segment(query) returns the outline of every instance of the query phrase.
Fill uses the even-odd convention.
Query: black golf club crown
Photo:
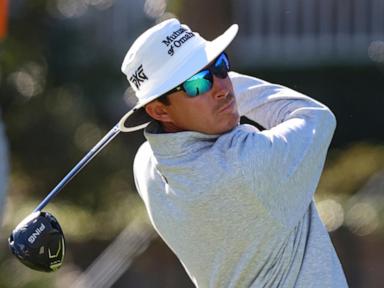
[[[60,268],[63,262],[65,251],[65,241],[62,229],[54,216],[47,212],[37,211],[27,216],[13,231],[8,240],[11,251],[23,264],[35,270],[47,272],[55,271]]]

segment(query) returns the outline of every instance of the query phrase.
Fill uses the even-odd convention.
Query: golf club
[[[147,123],[128,127],[124,125],[126,120],[136,110],[129,110],[121,119],[72,169],[51,191],[40,203],[31,214],[22,220],[12,232],[8,240],[8,243],[12,253],[25,265],[35,270],[47,272],[55,271],[61,267],[65,253],[65,242],[63,232],[56,218],[51,214],[47,212],[42,212],[42,210],[64,187],[71,180],[109,143],[121,132],[130,132],[144,128],[147,125],[149,118],[133,119],[133,121],[140,121],[137,123]]]

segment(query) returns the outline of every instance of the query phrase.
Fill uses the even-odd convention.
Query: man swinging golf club
[[[13,231],[9,239],[10,250],[26,265],[36,270],[55,271],[61,266],[64,257],[65,243],[62,229],[54,216],[42,210],[85,165],[90,161],[121,131],[128,132],[147,127],[144,133],[147,140],[140,148],[135,158],[134,169],[136,186],[145,204],[154,227],[180,260],[196,287],[347,287],[345,276],[329,237],[320,219],[313,201],[313,197],[324,163],[327,150],[335,128],[335,118],[326,106],[296,91],[255,78],[231,72],[229,58],[224,52],[237,33],[238,28],[235,24],[214,41],[207,41],[174,18],[158,24],[141,35],[128,51],[122,67],[138,99],[137,105],[122,118],[84,157],[58,184],[36,208],[33,213],[24,219]],[[240,114],[255,121],[257,127],[239,124]]]
[[[238,26],[234,25],[213,41],[207,41],[174,18],[150,28],[135,41],[127,53],[122,68],[138,99],[137,105],[125,118],[125,130],[130,131],[147,126],[144,133],[147,140],[138,150],[134,164],[134,172],[137,189],[145,204],[151,221],[156,230],[180,260],[194,284],[201,287],[347,287],[345,276],[328,234],[319,217],[313,199],[336,123],[334,115],[326,106],[302,94],[285,87],[230,71],[230,60],[224,51],[237,34]],[[246,116],[266,129],[239,124],[240,116]]]

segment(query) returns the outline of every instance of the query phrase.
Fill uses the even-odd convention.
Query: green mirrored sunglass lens
[[[195,77],[196,75],[195,76],[185,82],[184,83],[183,85],[186,92],[189,96],[196,96],[202,94],[203,94],[210,90],[212,86],[212,82],[207,79],[203,78],[199,78]]]

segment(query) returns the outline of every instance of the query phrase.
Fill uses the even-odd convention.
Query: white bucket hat
[[[224,51],[234,38],[238,31],[238,25],[234,24],[221,35],[212,41],[208,41],[201,37],[198,33],[191,31],[189,27],[180,23],[177,19],[169,19],[149,29],[137,38],[126,54],[121,69],[126,76],[138,100],[136,104],[121,120],[119,126],[120,130],[126,132],[134,131],[145,127],[152,120],[145,111],[144,106],[179,85],[205,67]]]

